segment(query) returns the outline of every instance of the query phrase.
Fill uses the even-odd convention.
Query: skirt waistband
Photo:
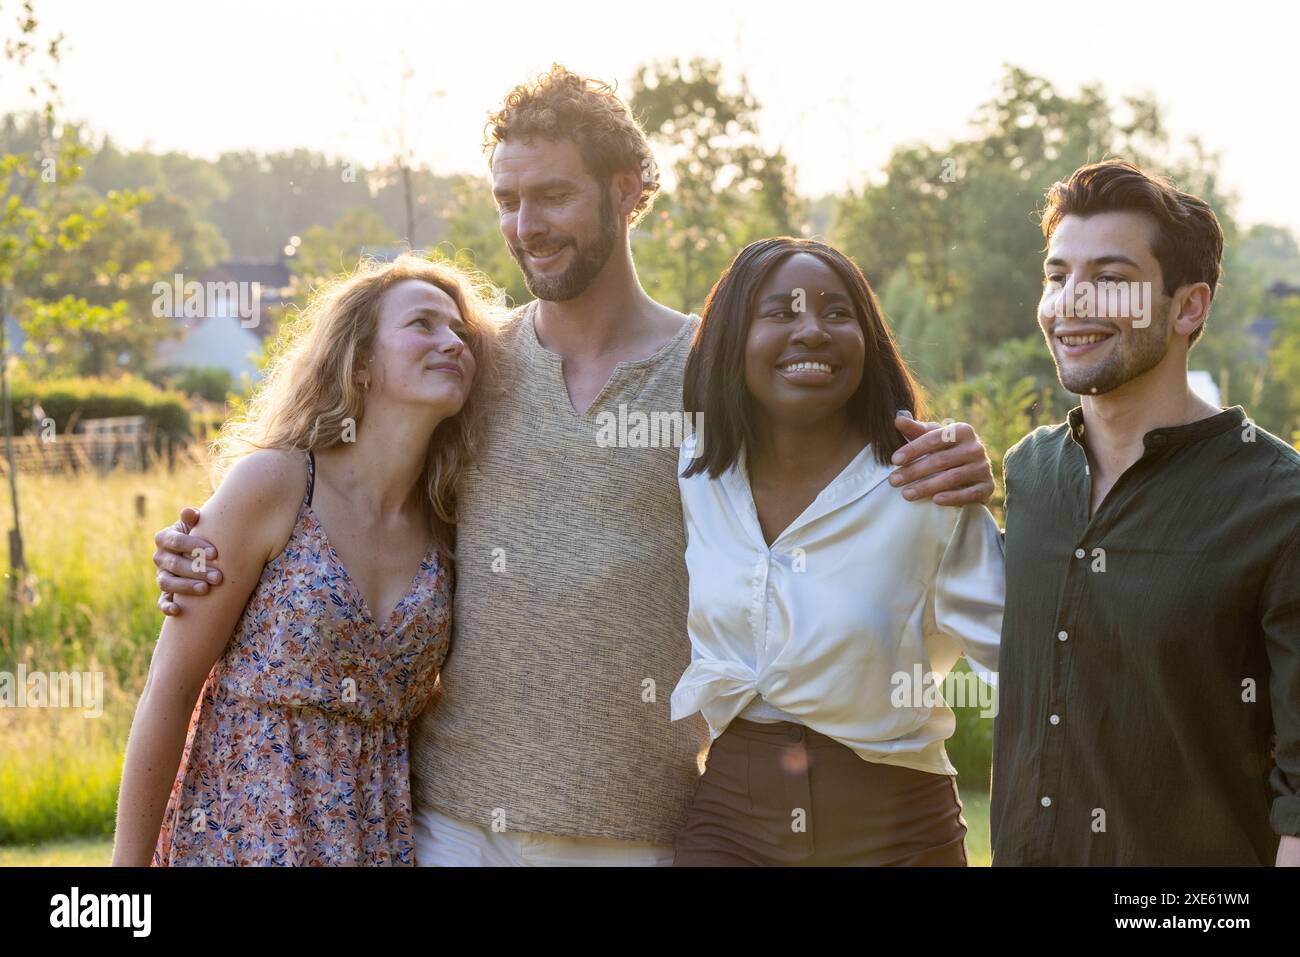
[[[795,744],[803,742],[810,746],[820,747],[831,746],[842,748],[847,747],[834,739],[802,724],[788,721],[772,722],[757,722],[742,718],[735,718],[728,725],[719,740],[731,733],[735,737],[748,739],[770,744]]]

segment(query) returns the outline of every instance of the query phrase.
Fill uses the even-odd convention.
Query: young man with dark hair
[[[1224,235],[1208,204],[1125,162],[1111,161],[1083,167],[1049,191],[1041,225],[1047,244],[1039,321],[1064,386],[1082,398],[1063,425],[1038,428],[1005,455],[1007,599],[1002,636],[1000,701],[995,731],[991,828],[995,865],[1261,865],[1300,862],[1300,453],[1252,423],[1239,405],[1222,411],[1195,395],[1187,379],[1187,353],[1204,328],[1219,277]]]

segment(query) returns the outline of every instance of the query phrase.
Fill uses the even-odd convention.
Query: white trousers
[[[503,831],[499,832],[425,809],[416,811],[414,819],[415,856],[418,866],[512,867],[520,866],[671,866],[674,851],[671,846],[599,837],[573,837],[539,833]]]

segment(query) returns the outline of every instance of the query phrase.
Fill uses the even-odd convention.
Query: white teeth
[[[530,255],[536,258],[546,258],[558,252],[563,247],[557,247],[553,249],[544,251],[530,251]]]
[[[1083,335],[1061,336],[1060,339],[1064,344],[1073,346],[1098,342],[1108,338],[1108,335],[1090,334],[1088,335]]]
[[[830,366],[824,363],[816,362],[797,362],[779,367],[786,371],[815,371],[829,373],[832,371]]]

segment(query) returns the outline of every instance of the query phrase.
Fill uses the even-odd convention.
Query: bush
[[[10,385],[14,408],[15,430],[20,433],[32,431],[32,408],[39,403],[45,415],[53,419],[58,433],[69,432],[69,424],[91,419],[130,416],[144,416],[158,432],[177,435],[191,434],[189,413],[183,394],[161,389],[144,380],[130,375],[117,378],[68,378],[34,382],[17,376]]]
[[[225,403],[230,393],[237,391],[237,383],[230,371],[224,368],[181,367],[167,370],[165,379],[158,384],[213,403]]]
[[[958,706],[959,702],[948,702],[956,717],[956,731],[945,743],[945,748],[950,760],[958,772],[958,783],[963,793],[986,794],[990,791],[992,755],[993,716],[981,716],[981,708],[968,698],[964,706]],[[970,671],[967,659],[959,658],[953,669],[954,673],[965,673]],[[980,688],[982,694],[984,686],[981,681]]]

